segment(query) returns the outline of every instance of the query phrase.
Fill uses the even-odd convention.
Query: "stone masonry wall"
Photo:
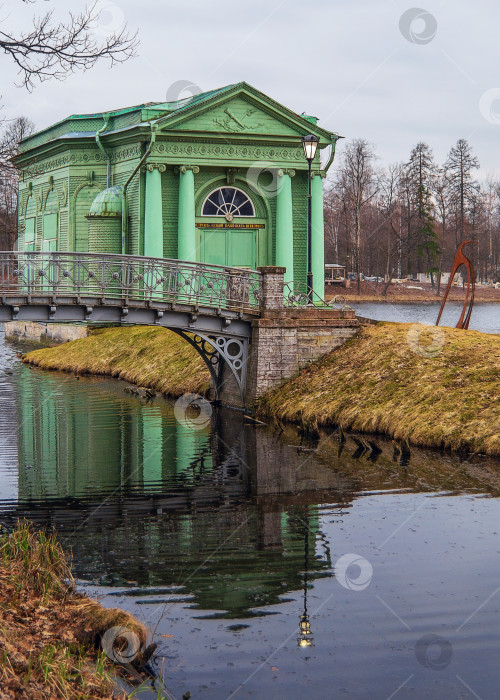
[[[247,404],[251,403],[268,390],[290,377],[308,364],[340,346],[357,334],[359,324],[353,311],[308,309],[294,310],[287,309],[271,318],[265,317],[254,322],[252,343],[250,352],[247,385]]]
[[[54,345],[82,338],[88,336],[88,327],[83,325],[63,324],[45,324],[28,321],[13,321],[5,324],[5,333],[7,338],[37,342],[45,344]]]
[[[327,309],[311,307],[299,308],[285,308],[283,292],[283,268],[275,267],[260,268],[262,275],[261,307],[263,316],[254,320],[247,368],[246,399],[244,403],[227,367],[223,371],[223,383],[219,398],[222,403],[250,408],[261,395],[290,377],[308,364],[340,346],[358,333],[359,322],[354,311],[350,309]]]

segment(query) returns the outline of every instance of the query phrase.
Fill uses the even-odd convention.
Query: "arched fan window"
[[[202,211],[202,216],[224,216],[229,222],[236,216],[255,217],[255,210],[253,204],[249,198],[242,190],[232,187],[223,187],[217,189],[210,193],[203,204]]]

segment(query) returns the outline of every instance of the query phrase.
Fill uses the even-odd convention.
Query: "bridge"
[[[199,352],[210,371],[215,399],[234,405],[248,405],[267,389],[290,375],[304,364],[345,341],[356,332],[357,322],[354,312],[348,308],[304,308],[308,296],[292,287],[287,290],[284,280],[285,268],[265,267],[257,271],[167,259],[106,254],[0,251],[0,322],[29,321],[52,323],[113,323],[163,326],[179,334]]]

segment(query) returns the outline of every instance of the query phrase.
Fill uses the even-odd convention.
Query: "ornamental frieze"
[[[23,173],[29,177],[32,177],[46,173],[57,169],[69,165],[70,161],[69,153],[50,160],[33,161],[19,167]]]
[[[254,160],[265,159],[272,159],[300,161],[303,160],[303,149],[290,147],[284,148],[276,148],[252,146],[238,146],[226,144],[205,144],[173,143],[167,142],[165,143],[156,143],[153,147],[153,152],[161,154],[176,156],[184,156],[188,155],[203,156],[207,158],[214,157],[224,157]]]
[[[140,145],[137,144],[132,146],[118,150],[111,151],[110,156],[112,162],[120,162],[129,159],[136,158],[142,155]]]

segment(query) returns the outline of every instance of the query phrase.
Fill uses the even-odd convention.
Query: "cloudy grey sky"
[[[104,33],[127,22],[131,29],[138,29],[141,42],[138,57],[112,70],[102,63],[89,72],[70,75],[65,82],[45,82],[31,94],[15,87],[16,71],[8,56],[0,56],[1,88],[4,116],[27,115],[40,129],[70,114],[101,111],[149,101],[162,101],[178,80],[190,81],[203,91],[244,80],[294,110],[318,116],[321,125],[348,138],[363,137],[374,143],[382,164],[406,159],[412,146],[420,139],[429,142],[439,163],[459,137],[468,138],[481,162],[481,178],[491,173],[500,178],[500,88],[498,28],[500,24],[500,5],[493,0],[422,0],[422,7],[407,0],[308,0],[161,0],[98,0],[103,10],[97,31]],[[78,0],[26,3],[10,0],[0,9],[0,22],[9,29],[25,26],[32,14],[54,6],[58,18],[85,6]]]

